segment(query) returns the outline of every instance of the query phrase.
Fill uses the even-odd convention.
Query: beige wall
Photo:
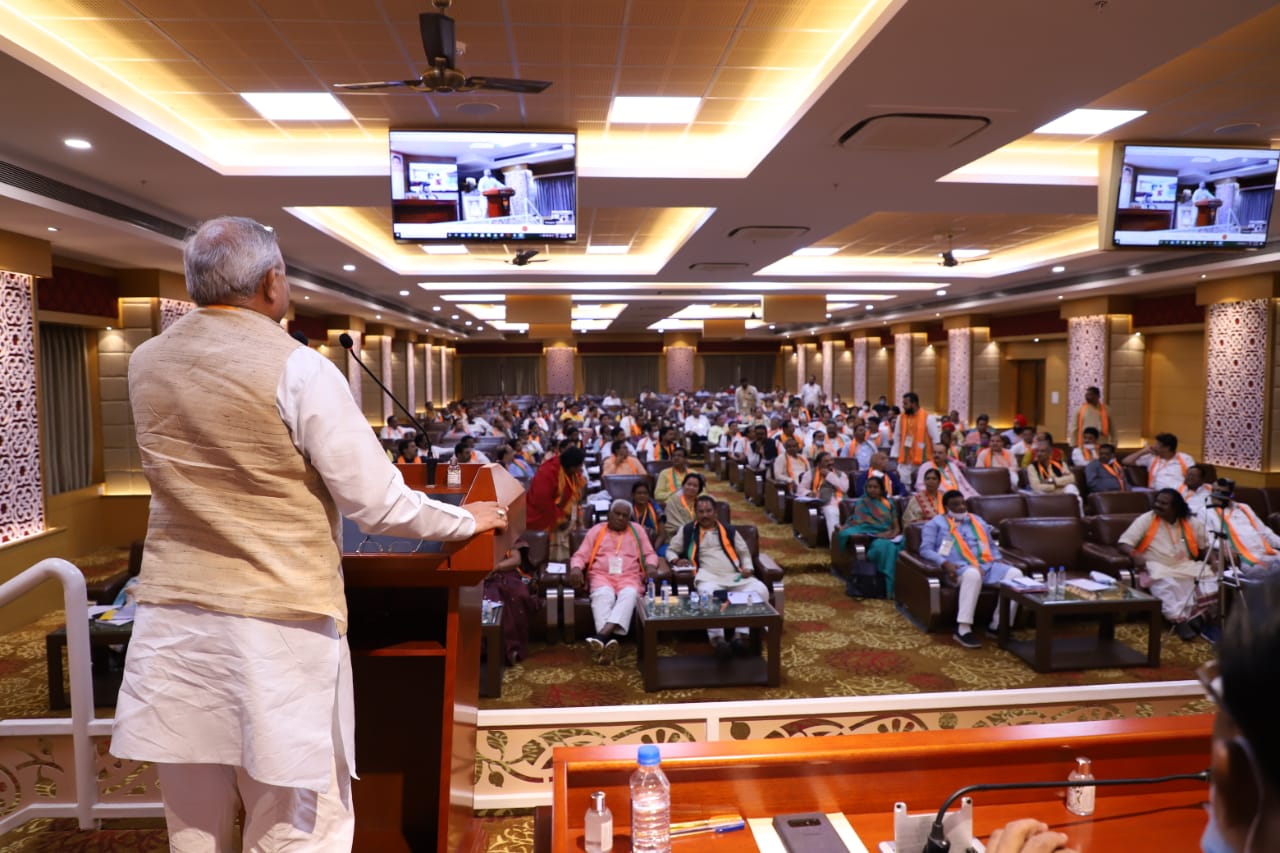
[[[841,342],[837,342],[833,351],[834,361],[832,376],[832,392],[840,396],[842,400],[848,402],[852,400],[853,392],[853,374],[854,358],[852,346],[847,346]]]
[[[1147,355],[1146,381],[1147,395],[1142,437],[1149,441],[1157,432],[1169,432],[1178,436],[1180,449],[1198,460],[1202,457],[1205,395],[1204,387],[1205,367],[1204,335],[1200,331],[1144,335]]]
[[[989,329],[975,327],[972,331],[971,352],[970,421],[974,421],[978,414],[988,414],[993,425],[1012,424],[1012,413],[1008,406],[1002,405],[1001,384],[1001,367],[1007,367],[1002,356],[1000,344],[990,340]]]
[[[1026,360],[1040,360],[1044,362],[1043,421],[1037,426],[1050,432],[1056,441],[1067,441],[1062,427],[1066,423],[1067,399],[1067,373],[1068,347],[1066,339],[1056,339],[1037,343],[1026,341],[1008,342],[1002,346],[1005,361]],[[1002,372],[1001,385],[1009,383],[1007,399],[1011,399],[1014,390],[1007,374]],[[1053,402],[1055,392],[1057,403]]]
[[[927,411],[935,413],[943,410],[938,404],[938,365],[940,353],[938,347],[928,344],[921,335],[913,353],[912,378],[913,389],[920,398],[921,406]]]
[[[892,396],[893,350],[882,347],[874,340],[868,342],[867,363],[867,396],[873,404],[881,395],[886,396],[890,403],[894,402]]]

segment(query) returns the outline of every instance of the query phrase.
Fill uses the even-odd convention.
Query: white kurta
[[[354,777],[354,708],[349,650],[333,619],[263,620],[189,606],[143,605],[139,606],[116,711],[111,750],[117,757],[163,763],[214,763],[243,767],[254,779],[267,784],[327,791],[336,754]],[[276,406],[297,447],[320,473],[340,512],[366,528],[387,534],[426,538],[464,538],[474,531],[474,518],[464,509],[432,500],[406,486],[397,469],[390,465],[340,373],[318,353],[301,346],[287,361],[276,391]],[[269,519],[246,519],[246,523],[270,523]]]

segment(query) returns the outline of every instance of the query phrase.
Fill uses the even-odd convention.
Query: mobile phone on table
[[[773,817],[773,826],[788,853],[848,853],[848,848],[839,836],[824,813],[803,813],[780,815]]]

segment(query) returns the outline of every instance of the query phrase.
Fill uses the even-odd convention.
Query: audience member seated
[[[1162,611],[1167,620],[1175,625],[1175,631],[1184,642],[1193,640],[1201,627],[1190,619],[1196,600],[1198,584],[1201,595],[1216,593],[1217,583],[1211,576],[1200,578],[1204,565],[1197,560],[1205,548],[1205,530],[1200,521],[1192,516],[1182,496],[1174,488],[1163,488],[1157,493],[1151,510],[1139,516],[1121,536],[1118,545],[1120,552],[1131,558],[1139,575],[1139,583],[1161,602]]]
[[[989,445],[990,439],[995,433],[991,430],[989,417],[986,413],[977,415],[975,427],[965,435],[964,442],[967,446],[986,449]]]
[[[938,470],[941,478],[941,486],[944,491],[959,490],[966,498],[977,494],[976,490],[969,482],[965,476],[962,465],[954,459],[949,457],[947,446],[940,442],[933,445],[931,458],[918,468],[914,482],[914,491],[921,491],[924,486],[922,473],[929,470]]]
[[[1216,467],[1209,464],[1202,463],[1190,466],[1183,481],[1176,489],[1186,502],[1193,516],[1203,519],[1206,504],[1212,493],[1214,482],[1218,479]]]
[[[891,498],[908,493],[899,478],[897,471],[888,469],[889,463],[889,456],[882,452],[877,452],[870,457],[869,464],[867,468],[859,473],[855,484],[854,494],[859,495],[863,492],[865,481],[872,476],[886,478],[886,496]]]
[[[684,448],[677,446],[672,448],[670,457],[671,465],[665,468],[656,475],[655,481],[654,498],[660,504],[665,505],[668,500],[680,490],[686,476],[690,473]]]
[[[918,521],[927,521],[945,512],[942,501],[942,497],[946,490],[940,489],[941,479],[941,473],[938,469],[934,468],[924,472],[923,479],[924,488],[915,492],[908,501],[904,510],[902,522],[904,527]]]
[[[1235,482],[1227,478],[1220,478],[1215,482],[1204,516],[1206,535],[1213,549],[1223,549],[1224,544],[1235,559],[1231,562],[1236,565],[1242,577],[1248,580],[1255,580],[1280,570],[1280,536],[1260,521],[1251,506],[1234,500]]]
[[[632,520],[646,530],[657,554],[661,557],[665,555],[667,535],[660,507],[653,502],[647,482],[639,481],[634,483],[631,490]]]
[[[565,562],[569,557],[568,543],[569,531],[578,521],[578,505],[586,494],[587,480],[582,470],[585,454],[579,447],[569,446],[559,454],[548,457],[540,466],[529,487],[526,500],[526,524],[528,529],[546,531],[548,535],[550,560]]]
[[[396,463],[414,463],[418,461],[418,449],[414,440],[410,438],[401,438],[396,441],[396,449],[392,461]]]
[[[1210,752],[1209,820],[1200,842],[1204,853],[1257,853],[1280,849],[1280,734],[1274,719],[1274,689],[1280,677],[1280,576],[1274,575],[1262,583],[1246,588],[1241,606],[1234,608],[1225,628],[1217,661],[1203,667],[1198,674],[1216,708]]]
[[[801,478],[811,467],[809,461],[801,454],[799,442],[795,437],[788,437],[784,444],[784,452],[775,459],[772,468],[773,480],[786,489],[788,493],[794,494]]]
[[[1091,494],[1114,491],[1127,491],[1128,487],[1126,483],[1123,468],[1115,456],[1115,446],[1110,443],[1103,443],[1098,446],[1097,457],[1085,466],[1085,476],[1087,491]]]
[[[1082,467],[1097,459],[1099,454],[1099,430],[1093,427],[1087,427],[1082,432],[1083,438],[1082,442],[1072,450],[1071,462],[1073,466]]]
[[[777,445],[768,435],[768,428],[762,424],[757,424],[754,429],[752,439],[747,449],[746,466],[756,471],[762,471],[768,466],[774,463],[777,456]]]
[[[1035,461],[1025,469],[1030,490],[1037,494],[1069,494],[1079,498],[1079,492],[1074,476],[1066,467],[1052,459],[1052,446],[1042,443],[1035,449]]]
[[[892,599],[894,588],[894,569],[898,553],[902,549],[901,532],[894,503],[884,495],[884,479],[880,477],[870,477],[865,481],[863,495],[855,501],[852,511],[845,525],[838,534],[838,547],[843,550],[850,550],[850,539],[859,534],[872,537],[866,551],[867,558],[876,564],[877,570],[885,579],[886,595]]]
[[[413,438],[416,432],[413,428],[402,426],[394,415],[389,414],[386,419],[386,423],[379,433],[379,437],[383,440],[398,440],[406,438]]]
[[[586,534],[581,545],[571,558],[570,570],[586,574],[596,635],[586,638],[596,663],[611,664],[617,659],[619,637],[628,632],[636,602],[644,594],[646,570],[657,571],[658,558],[641,526],[631,521],[633,508],[630,502],[620,499],[612,502],[607,521],[593,526]]]
[[[1016,489],[1018,484],[1018,474],[1019,468],[1017,456],[1007,448],[1007,441],[1004,435],[999,433],[991,433],[988,446],[977,454],[974,468],[1004,468],[1008,470],[1011,488]]]
[[[978,650],[983,645],[973,631],[973,621],[979,595],[984,584],[996,584],[1022,576],[1019,570],[1000,561],[1000,552],[992,540],[990,527],[982,518],[967,512],[964,495],[955,489],[944,493],[943,500],[946,514],[934,518],[924,525],[919,555],[926,562],[943,569],[949,582],[959,588],[956,632],[954,638],[962,647]],[[992,632],[998,629],[1000,615],[997,609],[989,626]]]
[[[664,527],[667,541],[670,542],[675,532],[682,527],[694,521],[696,516],[696,499],[705,489],[705,480],[699,473],[693,472],[685,476],[681,485],[681,490],[668,499],[665,505],[665,520]]]
[[[1152,491],[1167,488],[1176,490],[1183,482],[1189,469],[1195,462],[1191,456],[1177,451],[1178,441],[1177,436],[1170,433],[1160,433],[1155,436],[1155,441],[1130,454],[1122,460],[1122,465],[1134,465],[1146,467],[1148,474],[1147,487]]]
[[[602,476],[647,475],[644,466],[635,456],[628,441],[619,438],[611,443],[611,455],[604,459],[602,463]]]
[[[820,511],[826,523],[828,537],[832,536],[839,523],[839,504],[849,492],[849,482],[847,474],[834,468],[836,458],[830,453],[822,452],[815,459],[813,468],[802,475],[797,491],[797,497],[815,497],[820,505]]]
[[[709,596],[721,590],[745,592],[754,595],[760,602],[768,601],[769,591],[763,582],[756,578],[748,545],[733,527],[722,524],[717,517],[716,500],[709,495],[700,495],[696,501],[696,519],[676,530],[669,543],[668,555],[674,557],[672,564],[677,567],[695,567],[695,587],[700,596]],[[717,656],[724,660],[734,654],[745,655],[750,652],[747,628],[738,628],[731,642],[725,640],[723,628],[708,629],[708,636]]]

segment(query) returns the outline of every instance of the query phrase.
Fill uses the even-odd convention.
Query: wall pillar
[[[1098,297],[1066,303],[1061,307],[1061,315],[1068,320],[1068,371],[1065,432],[1066,440],[1075,442],[1076,412],[1083,405],[1086,388],[1099,387],[1110,416],[1112,439],[1117,446],[1133,446],[1141,442],[1145,376],[1145,349],[1140,335],[1134,334],[1128,301],[1122,297]]]
[[[852,380],[853,398],[851,402],[854,406],[859,406],[868,399],[868,339],[864,334],[853,337],[853,353]]]
[[[0,448],[0,469],[6,473],[0,482],[0,542],[12,542],[41,533],[45,528],[45,515],[37,391],[37,349],[34,276],[25,272],[0,272],[0,373],[5,380],[0,386],[0,433],[4,438]]]
[[[1275,318],[1274,301],[1278,294],[1276,275],[1265,274],[1215,282],[1197,287],[1197,304],[1206,305],[1205,338],[1206,356],[1204,462],[1241,471],[1260,473],[1276,469],[1272,463],[1276,445],[1272,435],[1276,420],[1272,415],[1280,406],[1274,380]]]
[[[546,373],[546,388],[548,394],[570,396],[574,394],[574,379],[576,355],[576,348],[571,345],[552,345],[544,348],[544,357]]]
[[[915,390],[914,384],[915,380],[914,369],[916,358],[927,342],[926,336],[922,329],[912,324],[904,324],[892,327],[894,338],[893,369],[893,390],[889,402],[897,405],[905,393]]]

